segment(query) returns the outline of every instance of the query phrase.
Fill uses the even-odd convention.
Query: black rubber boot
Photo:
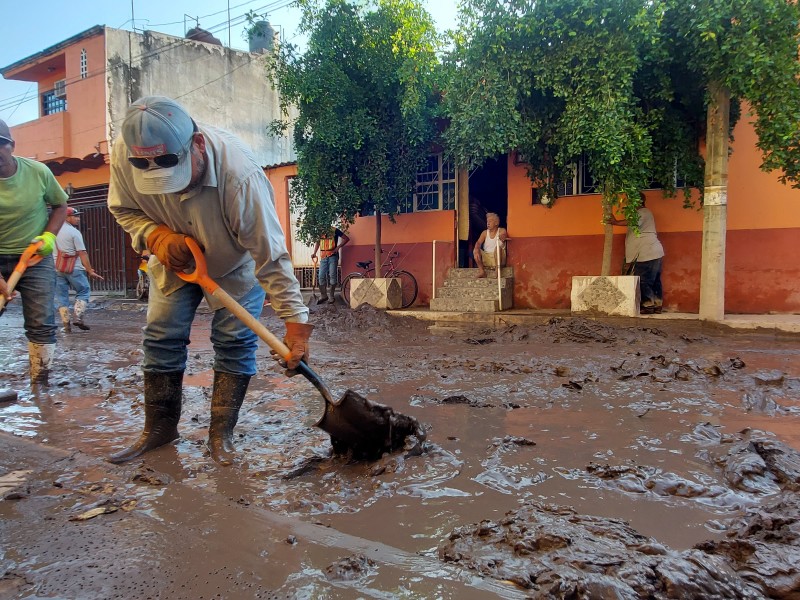
[[[225,466],[232,464],[235,451],[232,440],[232,434],[238,419],[239,412],[252,376],[215,371],[212,396],[208,446],[212,459],[219,464]]]
[[[154,449],[176,440],[179,436],[177,427],[181,413],[182,387],[183,371],[163,373],[144,372],[145,421],[144,428],[138,440],[130,447],[108,458],[109,462],[116,463],[126,462]]]

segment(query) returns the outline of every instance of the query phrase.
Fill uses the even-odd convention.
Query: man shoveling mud
[[[210,336],[215,350],[214,375],[208,445],[212,458],[223,465],[232,463],[232,433],[251,378],[256,372],[257,335],[197,284],[186,283],[174,274],[190,267],[193,258],[185,240],[188,235],[205,247],[208,271],[248,312],[258,319],[267,293],[276,312],[286,323],[285,343],[292,352],[286,366],[293,370],[307,353],[308,341],[313,328],[297,282],[274,206],[273,189],[250,150],[230,132],[196,123],[178,103],[166,97],[152,96],[135,101],[129,108],[113,151],[108,207],[120,225],[130,234],[135,252],[150,251],[149,275],[151,282],[143,346],[145,425],[138,441],[109,460],[122,463],[177,439],[190,329],[198,305],[204,297],[215,312]]]

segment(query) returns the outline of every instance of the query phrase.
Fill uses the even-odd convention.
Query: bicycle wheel
[[[149,286],[148,275],[138,272],[138,279],[136,289],[136,296],[138,300],[145,301],[148,299],[149,291]]]
[[[418,285],[414,276],[410,273],[406,271],[395,271],[389,277],[401,279],[402,297],[402,301],[401,308],[407,308],[413,304],[418,294]]]
[[[349,307],[350,305],[350,291],[351,283],[353,279],[360,279],[364,278],[364,274],[360,272],[354,272],[347,275],[343,280],[341,284],[341,291],[342,297],[345,303]]]

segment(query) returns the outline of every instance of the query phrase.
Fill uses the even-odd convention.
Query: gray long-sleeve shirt
[[[266,291],[277,314],[288,321],[307,322],[308,315],[285,243],[284,235],[275,210],[273,189],[251,151],[233,134],[211,126],[197,125],[206,139],[207,170],[202,184],[184,194],[143,195],[137,192],[132,177],[133,168],[127,160],[128,150],[120,136],[113,145],[108,206],[118,223],[131,235],[133,247],[138,253],[146,249],[146,239],[162,223],[175,231],[192,237],[204,247],[209,276],[234,298],[239,299],[258,282]],[[150,261],[151,277],[167,296],[186,283],[167,270],[153,257]],[[222,306],[216,299],[206,294],[210,306],[216,310]]]

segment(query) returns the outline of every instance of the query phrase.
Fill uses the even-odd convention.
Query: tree
[[[275,126],[279,129],[293,125],[298,168],[292,201],[301,217],[300,237],[311,242],[341,219],[352,223],[359,212],[374,209],[376,217],[376,265],[380,265],[380,214],[387,213],[392,219],[413,190],[416,173],[428,154],[434,137],[437,99],[434,93],[438,40],[433,22],[418,0],[378,0],[376,4],[350,3],[345,0],[329,0],[322,5],[312,0],[300,0],[303,16],[299,32],[309,35],[307,51],[301,53],[295,45],[284,44],[268,63],[268,74],[280,92],[284,121]],[[298,116],[290,118],[294,106]]]
[[[800,6],[793,0],[667,0],[663,29],[671,52],[686,66],[690,83],[708,94],[706,160],[700,314],[703,319],[720,320],[724,319],[725,238],[727,215],[727,172],[731,98],[736,109],[739,100],[747,101],[755,115],[755,130],[763,157],[762,170],[777,170],[781,181],[800,188],[800,63],[797,58],[800,39]]]
[[[601,3],[591,0],[467,0],[452,52],[448,58],[445,110],[452,122],[445,134],[446,145],[460,165],[475,166],[492,156],[519,150],[526,158],[529,176],[554,204],[559,184],[569,177],[579,158],[583,157],[601,193],[606,214],[624,198],[623,210],[628,221],[638,221],[639,191],[658,179],[673,192],[675,163],[682,166],[699,163],[696,140],[687,130],[675,131],[686,122],[678,116],[692,105],[676,103],[669,75],[669,57],[660,51],[658,24],[664,10],[656,3],[643,4],[637,0],[612,0]],[[612,228],[607,226],[602,273],[610,272]],[[672,146],[654,150],[654,138],[674,140]],[[653,162],[654,151],[660,160],[657,167]]]

